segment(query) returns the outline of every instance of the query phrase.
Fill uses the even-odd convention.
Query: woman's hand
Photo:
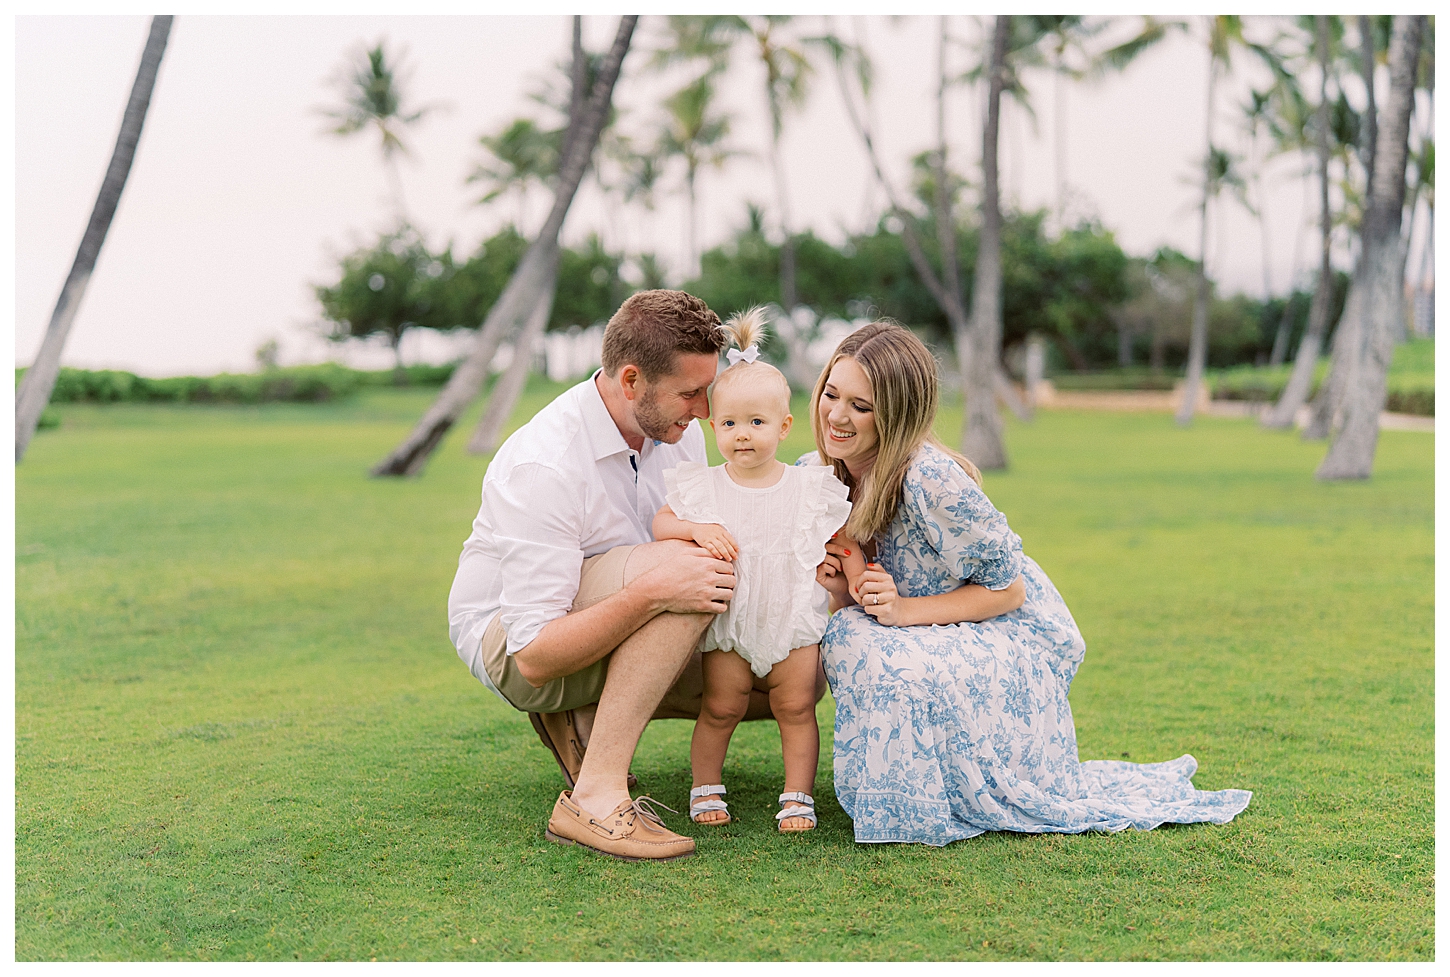
[[[848,582],[843,567],[843,561],[849,551],[845,545],[839,542],[834,538],[826,544],[826,555],[816,569],[816,581],[829,592],[832,598],[832,609],[846,605],[850,599]]]
[[[903,612],[903,603],[906,599],[899,596],[894,580],[878,563],[871,563],[861,576],[856,587],[852,588],[851,595],[867,614],[873,616],[879,623],[889,626],[899,626],[905,623]]]
[[[717,559],[733,562],[738,556],[738,545],[731,534],[720,524],[691,523],[692,537],[695,542]]]

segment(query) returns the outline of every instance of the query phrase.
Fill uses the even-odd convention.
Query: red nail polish
[[[845,550],[844,553],[847,557],[848,556],[852,555],[851,551],[849,550]]]

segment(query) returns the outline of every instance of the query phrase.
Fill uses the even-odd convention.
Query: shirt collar
[[[581,385],[586,387],[581,398],[581,410],[584,426],[594,451],[595,461],[631,451],[608,410],[597,388],[596,379],[601,371],[597,371]]]

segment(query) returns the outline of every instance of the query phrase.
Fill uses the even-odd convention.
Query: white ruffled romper
[[[736,585],[729,610],[717,616],[703,638],[702,650],[733,651],[749,662],[755,676],[764,676],[793,649],[818,643],[829,619],[828,593],[815,581],[815,570],[825,555],[825,544],[845,523],[851,511],[847,488],[824,466],[787,467],[775,486],[751,489],[732,482],[723,465],[712,468],[697,462],[685,462],[664,472],[668,506],[683,521],[722,524],[738,542],[739,554],[735,563]]]

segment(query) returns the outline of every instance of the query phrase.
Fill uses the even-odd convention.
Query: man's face
[[[638,381],[638,394],[633,401],[635,422],[645,436],[666,443],[679,443],[690,422],[697,418],[706,418],[709,414],[707,391],[716,374],[719,359],[711,354],[680,353],[676,355],[674,371],[650,383],[641,377]]]

